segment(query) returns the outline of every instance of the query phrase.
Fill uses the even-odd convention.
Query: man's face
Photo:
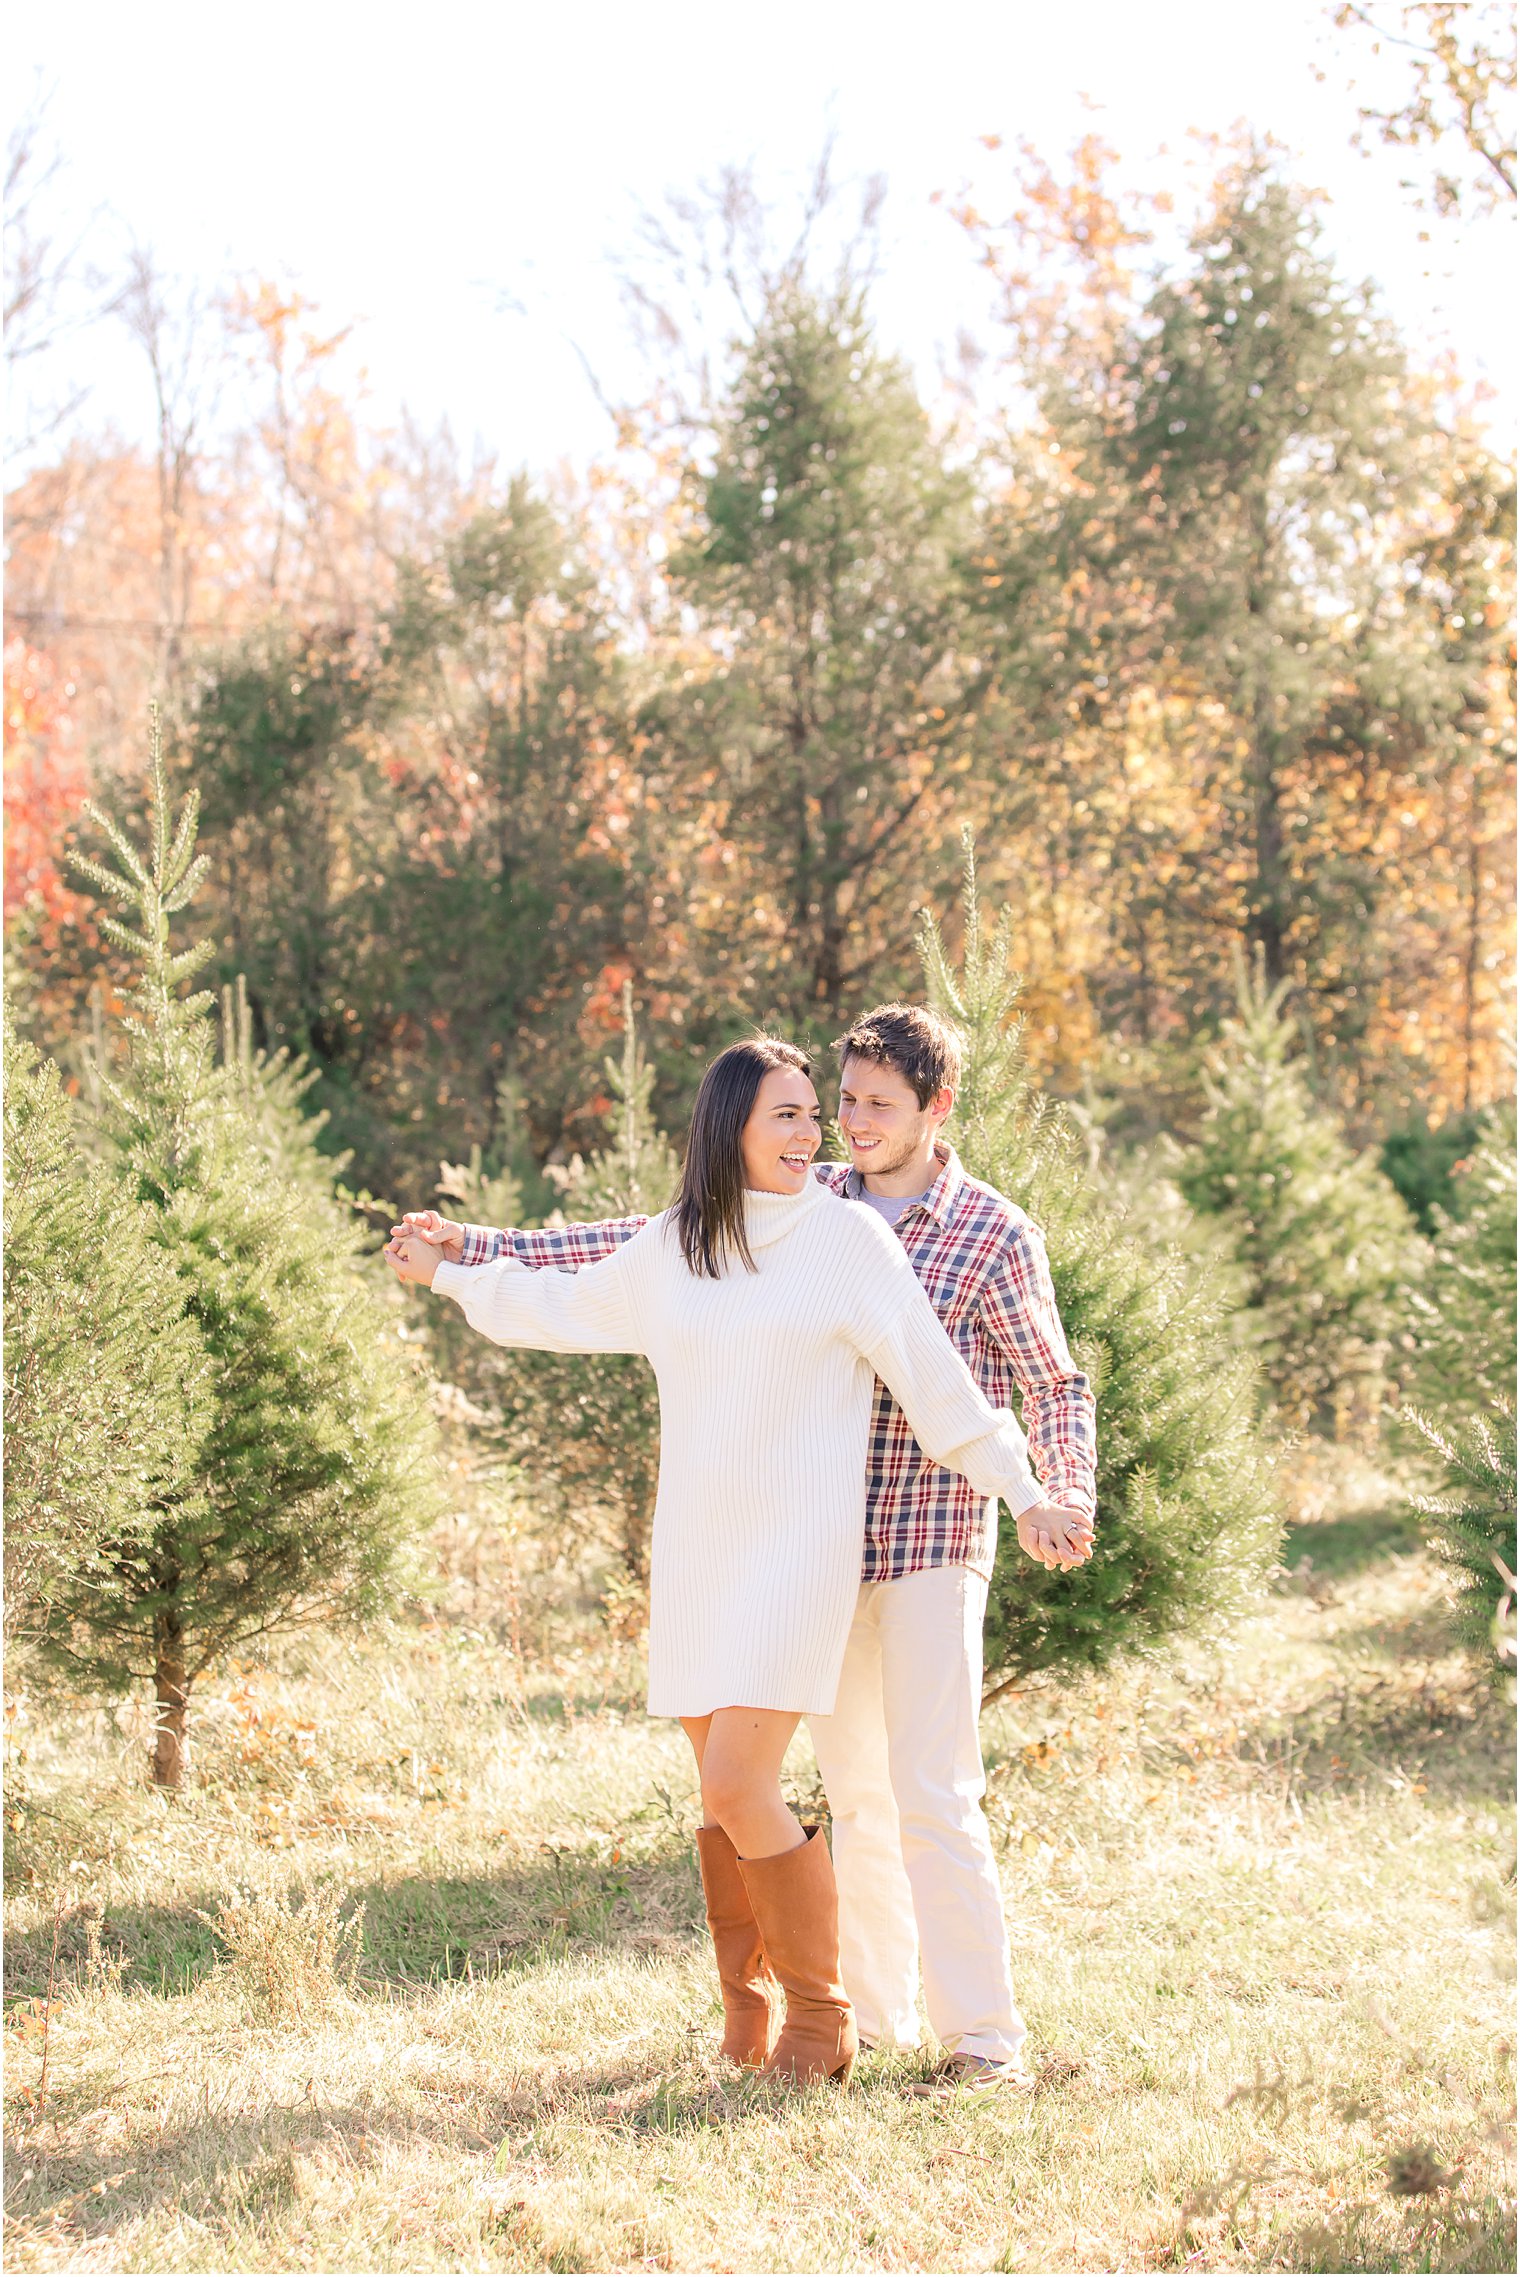
[[[946,1088],[921,1107],[912,1085],[897,1069],[871,1060],[849,1056],[842,1069],[839,1119],[855,1167],[864,1174],[891,1175],[907,1165],[920,1150],[928,1151],[952,1104],[954,1094]]]

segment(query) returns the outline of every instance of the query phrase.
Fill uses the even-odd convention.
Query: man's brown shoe
[[[766,1955],[786,1994],[786,2021],[763,2075],[803,2083],[829,2080],[846,2086],[852,2073],[858,2046],[854,2014],[840,1979],[837,1894],[829,1851],[819,1828],[809,1828],[801,1845],[770,1858],[739,1860],[739,1868],[760,1928]]]
[[[763,1943],[732,1841],[720,1826],[700,1827],[696,1840],[708,1922],[716,1954],[725,2014],[725,2029],[721,2051],[726,2058],[748,2069],[765,2066],[781,2028],[784,2011],[783,1992],[766,1959]]]
[[[1000,2092],[1028,2093],[1036,2086],[1033,2078],[1019,2063],[967,2054],[946,2056],[929,2079],[912,2082],[907,2090],[911,2096],[947,2102],[963,2092],[980,2096]]]

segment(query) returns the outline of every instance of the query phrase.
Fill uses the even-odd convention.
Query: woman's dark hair
[[[745,1231],[745,1178],[740,1138],[765,1075],[781,1067],[810,1075],[810,1061],[797,1047],[773,1037],[759,1036],[730,1045],[706,1069],[695,1101],[674,1215],[682,1253],[690,1270],[700,1277],[719,1278],[729,1257],[736,1254],[749,1270],[755,1270]]]

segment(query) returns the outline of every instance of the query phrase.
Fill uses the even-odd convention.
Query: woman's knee
[[[701,1774],[701,1792],[705,1811],[721,1825],[726,1825],[731,1817],[742,1814],[753,1805],[757,1791],[757,1781],[751,1768],[709,1747],[703,1762]]]

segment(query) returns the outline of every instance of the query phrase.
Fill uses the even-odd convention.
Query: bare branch
[[[60,240],[47,216],[65,168],[61,152],[45,143],[47,113],[53,94],[38,77],[29,101],[8,135],[5,171],[4,260],[4,340],[9,428],[7,442],[13,460],[32,450],[75,417],[88,397],[87,385],[66,382],[52,400],[36,400],[20,385],[21,368],[36,366],[119,305],[119,291],[83,256],[102,216],[97,208]]]
[[[1415,59],[1402,102],[1360,105],[1357,117],[1387,146],[1436,152],[1461,145],[1477,176],[1464,182],[1456,173],[1440,168],[1426,185],[1405,181],[1419,202],[1447,215],[1460,211],[1465,199],[1478,211],[1491,211],[1517,194],[1514,100],[1516,85],[1513,8],[1507,0],[1404,0],[1386,16],[1356,0],[1339,0],[1330,17],[1336,30],[1360,29],[1371,35],[1374,56],[1386,46],[1396,48]]]

